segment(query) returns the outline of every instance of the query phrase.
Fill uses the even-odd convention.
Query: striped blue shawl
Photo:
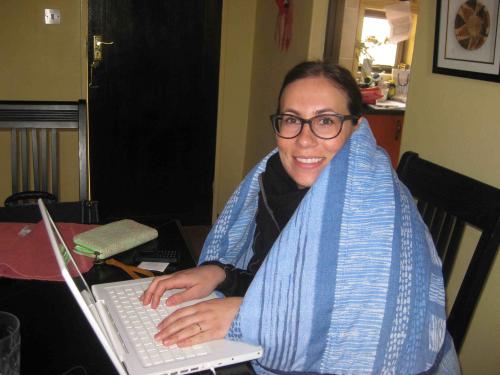
[[[319,176],[277,239],[248,289],[238,314],[227,337],[264,346],[264,355],[254,366],[258,373],[287,372],[342,374],[411,374],[425,371],[433,365],[445,337],[445,301],[440,262],[431,239],[407,189],[397,178],[385,153],[377,146],[367,123],[363,121],[350,139]],[[265,169],[267,159],[277,150],[273,150],[251,171],[232,195],[205,242],[200,261],[218,260],[242,268],[246,267],[252,255],[252,245],[259,188],[258,177]]]

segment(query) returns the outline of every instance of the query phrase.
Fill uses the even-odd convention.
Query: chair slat
[[[22,168],[22,189],[25,191],[30,190],[29,181],[29,159],[28,154],[27,133],[26,129],[20,129],[21,147],[21,158],[22,158],[21,162]]]
[[[445,287],[447,286],[450,278],[452,268],[453,268],[462,236],[463,236],[465,225],[464,221],[457,219],[453,228],[451,234],[450,240],[444,255],[443,264],[443,269],[444,283]]]
[[[40,185],[42,191],[48,191],[47,186],[48,188],[48,158],[47,135],[47,129],[40,129],[39,134],[40,138],[39,140],[41,159],[40,158],[41,170],[41,181]]]
[[[59,199],[59,193],[58,189],[59,185],[58,174],[58,160],[57,156],[58,148],[57,136],[56,129],[51,129],[51,148],[50,146],[51,152],[51,175],[52,179],[51,184],[52,193]]]
[[[12,186],[12,191],[15,192],[19,191],[19,186],[18,181],[19,177],[18,172],[18,165],[17,161],[18,161],[17,133],[17,129],[12,129],[11,132],[11,164]]]
[[[39,189],[40,191],[40,180],[39,159],[38,138],[36,129],[32,129],[31,132],[32,157],[33,161],[33,180],[34,190],[38,191]]]
[[[485,231],[481,236],[463,280],[448,319],[448,328],[454,340],[457,351],[460,351],[470,322],[472,318],[483,288],[486,282],[497,254],[500,241],[500,218],[496,223],[494,230],[490,231]]]
[[[451,236],[451,232],[456,222],[456,218],[452,215],[446,214],[440,233],[438,237],[437,241],[435,241],[436,245],[436,248],[441,259],[443,258],[448,247]]]
[[[88,158],[87,151],[87,114],[85,105],[85,101],[79,101],[78,106],[78,120],[79,128],[78,126],[79,136],[78,135],[79,143],[79,160],[80,174],[79,179],[80,185],[80,200],[84,200],[88,199],[88,186],[87,177],[88,171],[87,162]]]
[[[437,210],[435,206],[431,204],[427,203],[426,209],[423,215],[422,214],[424,222],[427,224],[428,228],[429,227],[432,225],[432,221]]]
[[[423,217],[426,211],[427,206],[427,202],[426,202],[423,200],[418,200],[417,206],[418,210],[420,213],[422,217]]]
[[[445,217],[445,211],[442,209],[438,207],[435,213],[431,224],[429,227],[430,232],[433,239],[436,244],[438,240],[443,226],[443,224]]]

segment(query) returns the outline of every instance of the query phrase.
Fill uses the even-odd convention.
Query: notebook
[[[91,290],[78,268],[42,200],[38,203],[54,254],[63,277],[78,304],[116,369],[120,375],[159,374],[178,375],[196,372],[260,358],[263,352],[261,347],[244,343],[221,339],[188,348],[167,348],[155,341],[153,336],[158,319],[164,319],[163,314],[168,314],[167,308],[161,303],[162,308],[154,310],[139,303],[138,297],[149,284],[152,279],[140,279],[93,285]],[[148,316],[155,320],[145,322]],[[216,298],[213,294],[205,299]],[[138,326],[143,328],[135,331]],[[71,274],[78,275],[71,278]]]

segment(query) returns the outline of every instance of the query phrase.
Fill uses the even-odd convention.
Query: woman
[[[419,217],[410,195],[395,177],[387,157],[376,145],[368,126],[361,118],[361,94],[348,70],[321,62],[305,62],[294,67],[286,76],[279,94],[277,114],[270,117],[276,134],[277,148],[253,169],[234,193],[207,239],[197,268],[156,278],[142,296],[142,302],[155,308],[165,290],[179,288],[186,290],[169,298],[167,304],[174,305],[191,299],[204,297],[216,289],[227,297],[200,303],[177,311],[161,323],[156,338],[166,344],[190,345],[227,336],[263,346],[265,355],[253,365],[257,372],[372,373],[420,373],[437,367],[441,361],[445,330],[444,294],[439,261],[425,227]]]

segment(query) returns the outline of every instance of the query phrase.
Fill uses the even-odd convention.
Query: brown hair
[[[283,81],[279,94],[277,111],[279,114],[280,108],[280,102],[285,88],[291,83],[300,79],[311,77],[323,77],[327,79],[336,87],[342,90],[347,94],[349,114],[359,117],[362,113],[362,97],[358,86],[350,71],[343,67],[342,66],[321,61],[305,61],[292,68],[286,75]]]

